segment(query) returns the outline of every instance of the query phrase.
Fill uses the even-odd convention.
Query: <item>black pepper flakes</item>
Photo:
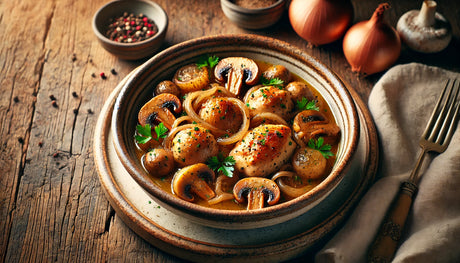
[[[96,78],[96,74],[93,72],[91,75],[92,78]]]
[[[87,113],[89,114],[93,114],[93,113],[92,109],[87,109]]]
[[[72,58],[72,62],[75,62],[77,59],[76,55],[77,54],[73,53]]]
[[[56,108],[58,108],[58,106],[56,100],[52,100],[52,101],[51,105]]]
[[[113,67],[110,72],[114,75],[117,75],[117,72]]]
[[[49,96],[50,100],[55,101],[56,99],[56,97],[52,94],[50,95]]]
[[[14,102],[17,103],[19,102],[19,100],[18,96],[15,96],[13,99]]]
[[[77,110],[79,109],[73,109],[73,113],[76,115],[77,115],[79,111]]]
[[[40,142],[39,140],[38,145],[40,148],[43,146],[43,142],[41,141]]]
[[[74,98],[78,98],[78,94],[74,91],[73,93],[72,91],[72,95]]]
[[[24,144],[24,139],[22,137],[18,137],[18,141],[20,144]]]
[[[100,76],[103,80],[107,79],[107,77],[104,72],[102,72],[99,74]]]

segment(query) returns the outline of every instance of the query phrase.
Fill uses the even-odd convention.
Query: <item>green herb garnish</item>
[[[159,141],[160,138],[164,138],[167,137],[167,134],[169,130],[165,127],[163,123],[162,122],[154,128],[155,132],[157,136],[156,140]]]
[[[276,78],[268,79],[263,76],[261,76],[260,79],[260,83],[265,86],[274,86],[280,88],[282,88],[284,83],[284,81],[278,78]]]
[[[233,156],[228,156],[224,158],[223,154],[219,153],[217,156],[213,156],[208,159],[207,162],[208,167],[215,171],[220,172],[229,177],[233,177],[233,174],[235,162]]]
[[[151,131],[152,131],[152,128],[150,124],[145,124],[144,126],[137,124],[136,129],[139,135],[135,136],[136,141],[140,144],[144,144],[148,142],[152,139],[153,139]],[[154,139],[158,142],[160,138],[164,138],[166,137],[169,130],[165,127],[163,123],[161,123],[153,128],[157,136]]]
[[[219,57],[218,57],[214,55],[204,55],[199,58],[196,64],[198,68],[207,67],[211,68],[210,69],[217,65],[219,61]]]
[[[308,142],[308,147],[320,151],[323,156],[327,159],[330,157],[334,156],[334,155],[331,151],[332,146],[328,144],[324,144],[324,140],[323,137],[319,137],[317,140],[311,139]]]
[[[307,98],[303,97],[299,102],[298,100],[296,106],[298,110],[314,110],[319,111],[319,107],[316,106],[316,101],[312,100],[313,101],[309,101]]]

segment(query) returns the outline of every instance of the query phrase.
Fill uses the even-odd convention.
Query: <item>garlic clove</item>
[[[402,15],[398,21],[396,28],[402,40],[409,48],[422,53],[434,53],[439,52],[446,48],[450,42],[452,37],[452,30],[449,21],[439,13],[436,12],[437,2],[425,0],[422,5],[421,10],[412,10]]]

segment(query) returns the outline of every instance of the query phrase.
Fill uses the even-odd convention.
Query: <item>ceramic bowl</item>
[[[254,9],[246,8],[235,4],[233,0],[221,0],[221,7],[226,17],[234,23],[240,27],[248,29],[262,29],[274,25],[281,17],[285,9],[285,0],[279,0],[272,5],[267,7]]]
[[[154,2],[145,0],[117,0],[108,3],[101,7],[95,14],[93,18],[92,25],[93,30],[103,48],[122,59],[129,60],[136,60],[149,57],[156,53],[162,44],[164,40],[168,26],[168,17],[165,11],[159,5]],[[154,21],[158,28],[158,32],[154,36],[142,41],[130,43],[122,43],[111,40],[105,36],[107,30],[111,19],[122,16],[124,12],[136,15],[143,14]]]
[[[263,227],[281,223],[306,213],[311,209],[318,205],[340,184],[345,184],[347,189],[354,189],[352,185],[344,179],[346,172],[350,165],[358,143],[359,135],[359,120],[354,102],[343,82],[329,69],[321,63],[304,52],[284,42],[271,38],[253,35],[222,35],[194,39],[172,46],[153,57],[141,66],[126,82],[117,98],[112,117],[112,128],[114,147],[121,162],[128,172],[145,191],[149,193],[155,201],[174,213],[200,224],[217,228],[234,229],[245,229]],[[341,139],[336,162],[331,173],[317,186],[310,191],[295,199],[272,206],[261,209],[249,211],[245,210],[225,210],[209,208],[185,201],[159,188],[152,180],[150,176],[143,168],[136,155],[136,146],[133,139],[137,122],[138,110],[151,98],[154,89],[158,82],[167,79],[171,79],[177,69],[184,65],[196,62],[199,57],[208,54],[212,54],[219,57],[242,56],[274,64],[284,65],[293,73],[307,81],[319,92],[329,105],[338,125],[341,129]]]

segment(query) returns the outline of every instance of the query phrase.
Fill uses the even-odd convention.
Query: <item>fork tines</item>
[[[459,117],[459,112],[460,104],[459,100],[460,86],[460,81],[457,79],[448,79],[446,84],[431,116],[426,129],[422,137],[425,140],[442,146],[446,148],[450,141],[455,129],[455,124]]]

